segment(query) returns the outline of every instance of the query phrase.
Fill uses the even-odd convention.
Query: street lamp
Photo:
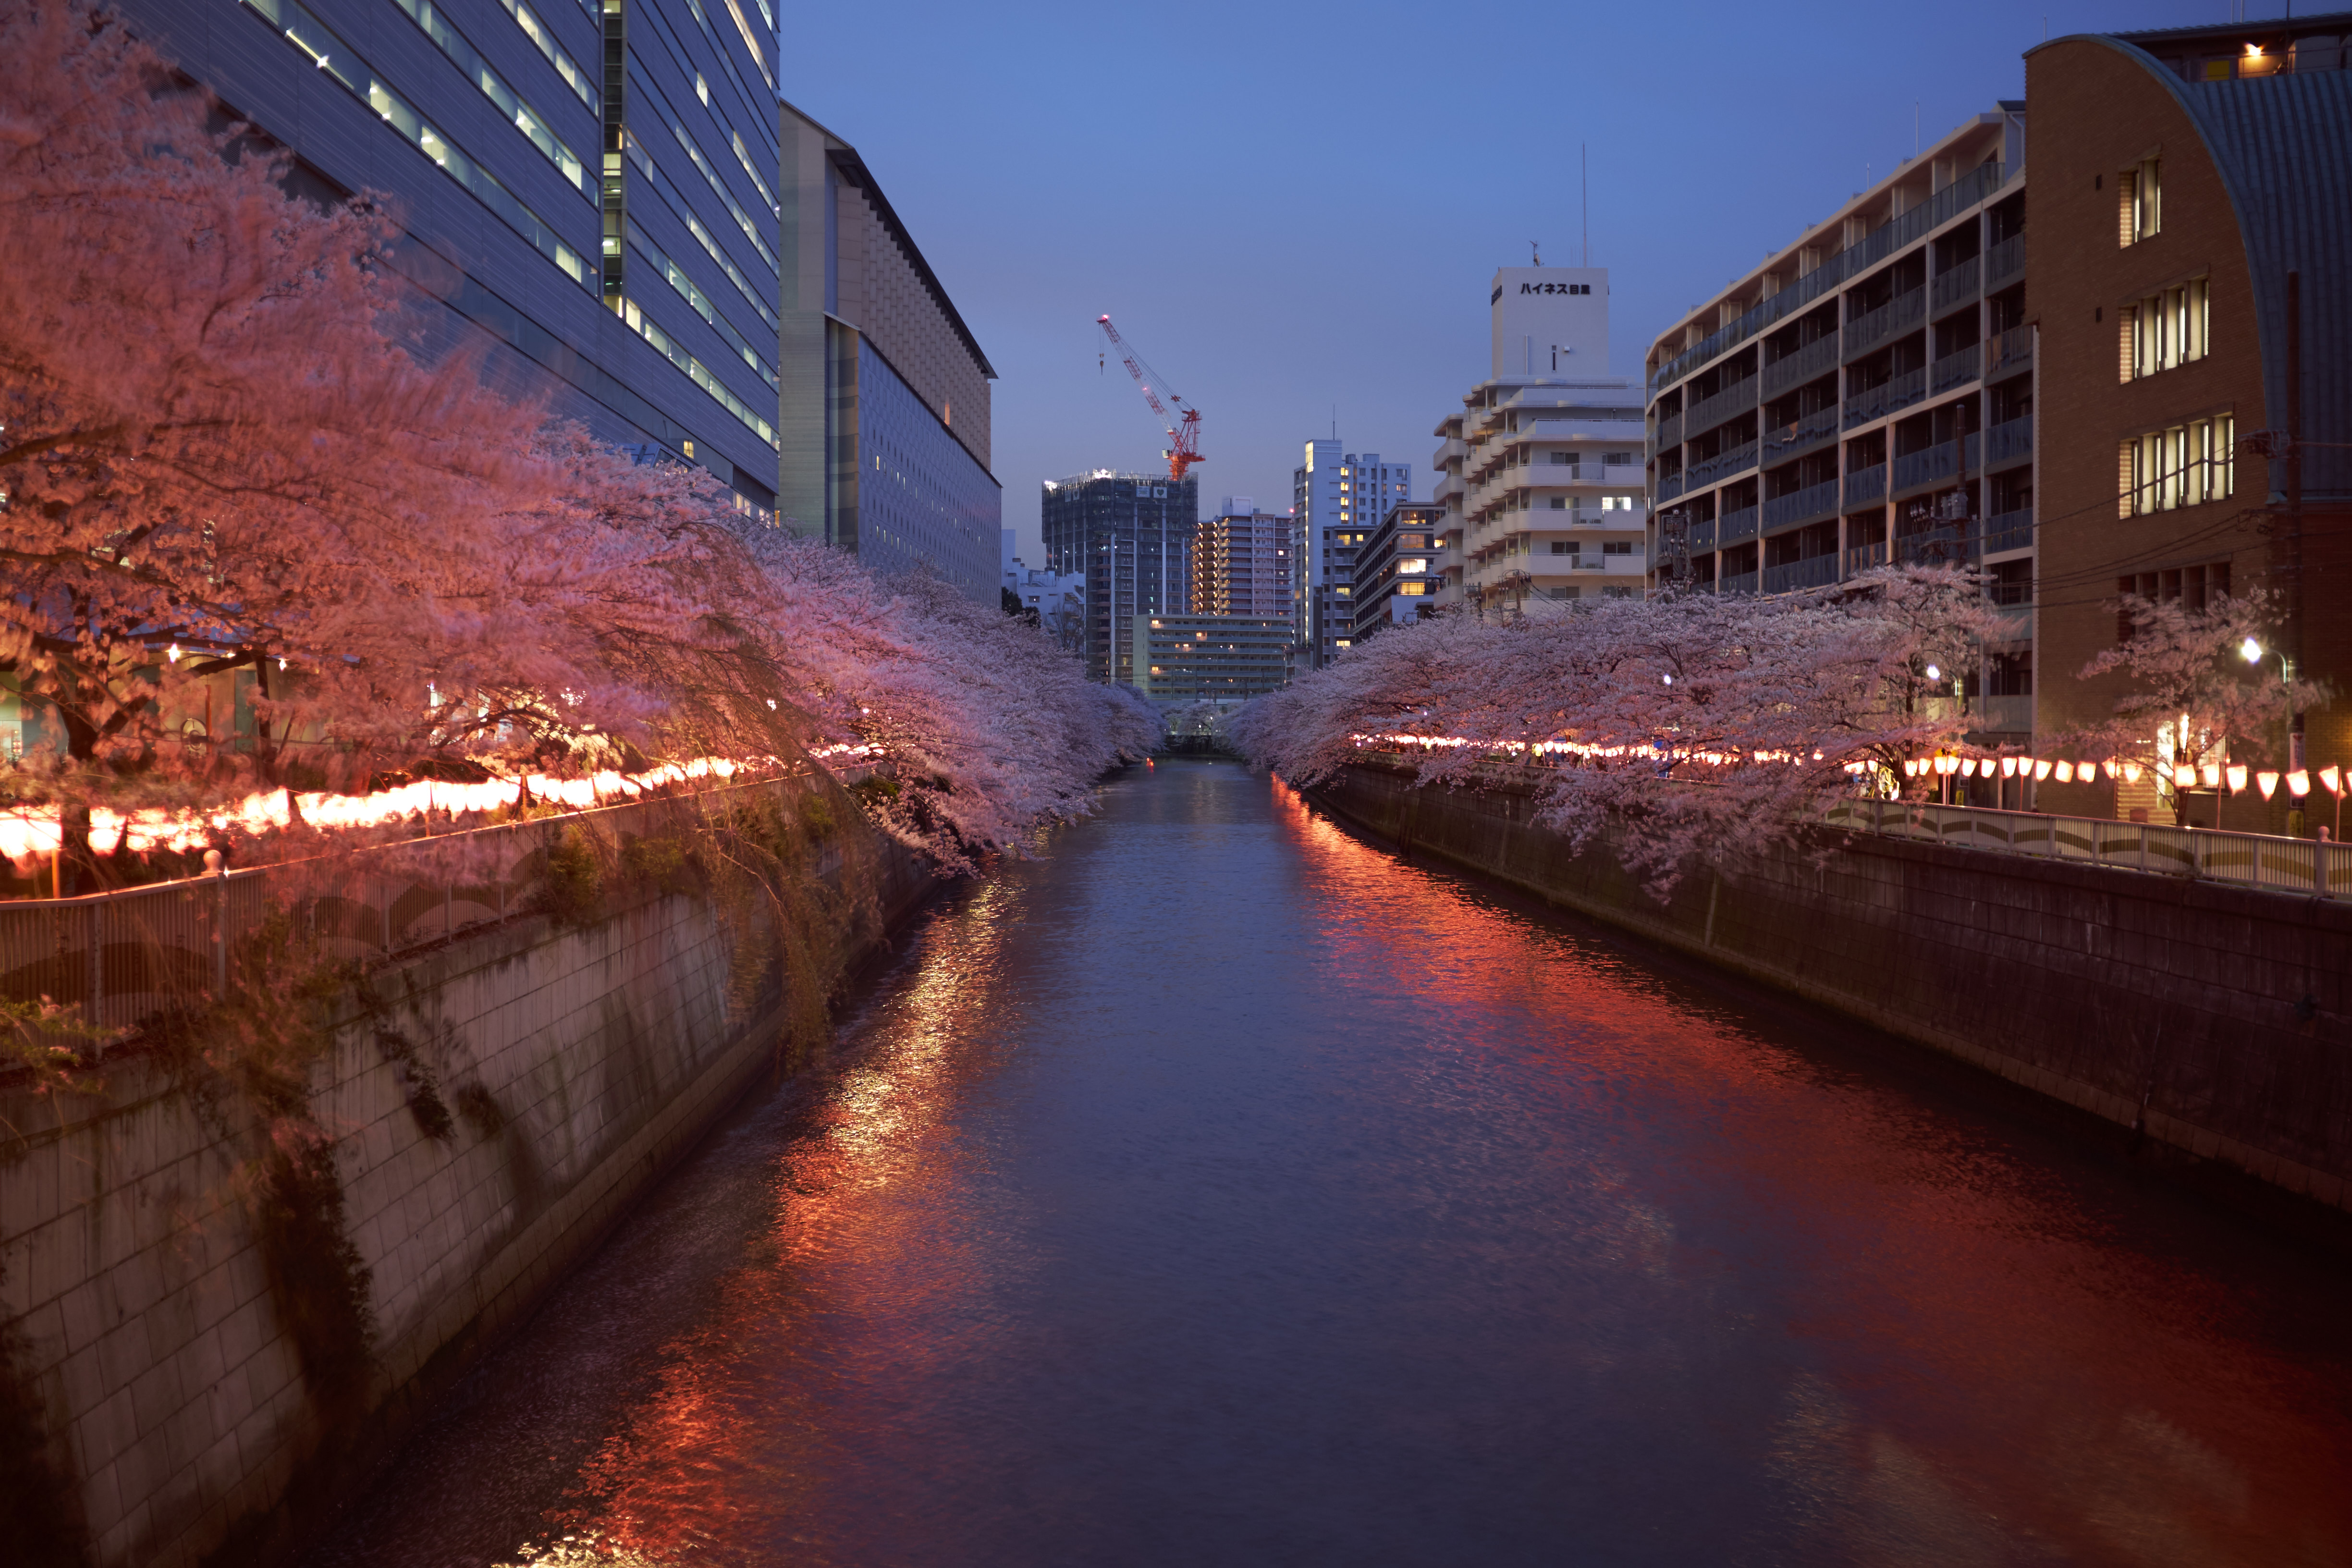
[[[2303,712],[2292,706],[2292,687],[2294,678],[2293,658],[2282,650],[2265,649],[2255,637],[2249,636],[2240,645],[2239,653],[2247,663],[2259,666],[2264,658],[2274,657],[2279,660],[2283,686],[2289,687],[2290,712],[2287,771],[2291,774],[2305,773],[2306,766]],[[2301,825],[2292,819],[2301,816],[2299,795],[2291,812],[2290,833],[2297,832]],[[2338,806],[2340,819],[2340,796]]]

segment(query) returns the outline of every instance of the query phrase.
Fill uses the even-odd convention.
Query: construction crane
[[[1166,404],[1152,384],[1158,379],[1120,336],[1107,314],[1098,317],[1098,325],[1121,353],[1123,363],[1158,418],[1161,421],[1172,444],[1160,454],[1168,460],[1171,481],[1181,482],[1191,467],[1204,461],[1198,450],[1200,413],[1171,391],[1166,394]],[[1170,405],[1177,411],[1171,415]]]

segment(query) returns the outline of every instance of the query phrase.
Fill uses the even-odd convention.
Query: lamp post
[[[2239,653],[2245,661],[2259,668],[2265,658],[2275,658],[2279,662],[2282,683],[2286,691],[2290,709],[2286,772],[2292,776],[2305,771],[2304,716],[2293,704],[2294,658],[2284,650],[2265,649],[2257,639],[2250,636],[2240,644]],[[2292,796],[2297,803],[2289,809],[2288,833],[2298,837],[2303,827],[2299,796]],[[2340,812],[2341,797],[2337,797],[2338,822],[2336,835],[2340,838]]]

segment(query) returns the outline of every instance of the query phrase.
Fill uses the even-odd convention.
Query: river
[[[1740,991],[1459,876],[1359,840],[1264,774],[1181,759],[1113,778],[1097,815],[934,905],[845,1019],[826,1065],[745,1103],[460,1391],[309,1561],[316,1567],[516,1563],[604,1555],[657,1564],[2342,1563],[2352,1562],[2352,1269],[2342,1254],[2255,1221],[2036,1110],[2019,1092],[1795,1004]]]

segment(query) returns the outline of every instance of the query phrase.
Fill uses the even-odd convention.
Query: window
[[[2145,377],[2203,357],[2209,351],[2210,301],[2209,280],[2201,278],[2147,297],[2119,310],[2121,376],[2126,381]]]
[[[2032,602],[2033,563],[2029,560],[2018,560],[1998,563],[1986,570],[1987,593],[1992,603],[2001,605],[2021,605]]]
[[[1632,510],[1635,502],[1632,496],[1603,496],[1601,504],[1603,510]]]
[[[1629,541],[1603,542],[1601,548],[1603,555],[1632,555],[1634,552],[1634,544]]]
[[[1602,458],[1603,464],[1616,466],[1632,466],[1637,460],[1634,453],[1628,451],[1603,453]]]
[[[2030,650],[1992,654],[1988,661],[1986,695],[1997,697],[2032,696],[2033,692],[2032,656]]]
[[[1623,586],[1609,586],[1602,589],[1603,597],[1620,599],[1631,599],[1633,595],[1633,588]]]
[[[2151,158],[2143,161],[2134,169],[2124,172],[2119,178],[2119,244],[2127,246],[2154,237],[2161,229],[2161,196],[2160,159]]]
[[[1552,541],[1549,546],[1550,553],[1557,555],[1572,554],[1579,548],[1577,542],[1567,541]]]
[[[1397,595],[1407,596],[1422,596],[1429,595],[1433,590],[1432,584],[1423,581],[1399,583],[1396,588]]]
[[[695,84],[698,96],[704,106],[708,107],[710,100],[709,92],[707,82],[699,71],[696,73]]]
[[[1568,500],[1564,497],[1552,497],[1549,502],[1550,510],[1568,510]]]
[[[1570,466],[1575,462],[1575,454],[1564,451],[1553,451],[1549,458],[1553,465]]]
[[[2225,415],[2139,436],[2125,442],[2119,454],[2119,516],[2130,517],[2227,499],[2234,493],[2233,416]]]

